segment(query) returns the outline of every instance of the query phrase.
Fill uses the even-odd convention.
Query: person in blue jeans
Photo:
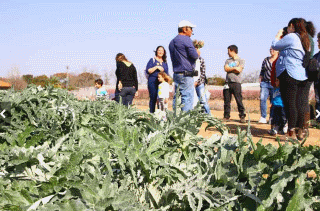
[[[259,82],[260,80],[260,109],[261,117],[259,121],[259,123],[266,124],[267,122],[266,118],[267,116],[267,100],[270,95],[270,101],[273,88],[271,84],[271,75],[272,63],[278,58],[279,52],[274,50],[270,47],[270,57],[266,57],[263,62],[262,65],[260,73]],[[270,108],[270,118],[271,116],[271,110]]]
[[[173,76],[175,92],[179,89],[181,96],[181,102],[183,106],[181,109],[186,112],[193,109],[194,91],[194,78],[193,80],[195,62],[200,55],[200,51],[195,48],[191,39],[190,38],[193,32],[194,25],[188,21],[183,20],[179,23],[178,28],[178,35],[170,42],[169,47],[170,54],[174,73]],[[175,107],[175,95],[174,94],[173,104],[174,109]]]
[[[194,82],[196,92],[199,100],[204,110],[207,114],[211,115],[210,107],[208,103],[208,100],[206,96],[205,84],[206,82],[205,66],[205,62],[203,58],[201,57],[199,57],[200,65],[200,76],[198,80]]]
[[[155,57],[150,59],[146,67],[146,73],[148,76],[148,87],[149,95],[150,99],[149,104],[150,113],[154,113],[157,100],[158,92],[159,81],[158,80],[158,74],[161,72],[165,72],[168,76],[168,69],[166,52],[163,46],[158,46],[156,49],[155,53]]]
[[[122,104],[127,106],[131,105],[135,96],[138,96],[138,83],[137,72],[135,66],[129,61],[127,59],[124,54],[120,53],[118,53],[116,57],[117,65],[117,71],[116,69],[117,77],[118,87],[117,87],[119,91],[119,100],[122,100]]]

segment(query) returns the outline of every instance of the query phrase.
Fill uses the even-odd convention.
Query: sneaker
[[[227,122],[231,121],[230,120],[230,118],[223,118],[222,121]]]
[[[288,131],[288,124],[287,122],[283,128],[283,132],[285,135]]]
[[[244,116],[240,118],[240,123],[246,123],[245,117]]]
[[[258,123],[263,124],[267,124],[267,122],[266,118],[261,117]]]
[[[272,135],[276,135],[278,133],[277,130],[273,129],[269,130],[268,129],[268,134]]]

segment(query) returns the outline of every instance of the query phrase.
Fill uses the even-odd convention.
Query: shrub
[[[26,83],[27,81],[27,85],[28,84],[32,83],[33,77],[34,79],[33,75],[29,74],[25,75],[23,75],[22,78]]]
[[[206,84],[210,85],[223,86],[225,83],[225,79],[217,76],[208,78],[207,77],[208,83]]]
[[[43,87],[46,87],[44,86],[48,85],[49,78],[45,75],[40,75],[42,76],[38,76],[34,78],[33,79],[31,83],[36,85],[39,86],[39,85]]]
[[[13,76],[7,79],[0,79],[11,84],[13,89],[16,91],[20,91],[26,88],[28,84],[20,77],[16,76],[16,77]]]
[[[69,79],[69,86],[82,88],[85,87],[89,87],[94,85],[94,81],[97,79],[101,78],[101,76],[97,74],[87,72],[83,72],[77,76],[71,77]]]

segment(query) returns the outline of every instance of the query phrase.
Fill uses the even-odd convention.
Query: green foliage
[[[65,90],[50,87],[44,88],[32,86],[21,92],[0,93],[0,100],[12,103],[12,120],[10,124],[0,127],[0,208],[4,210],[313,210],[319,209],[320,182],[318,177],[314,179],[306,177],[308,170],[313,170],[319,175],[320,148],[314,146],[302,147],[298,144],[279,144],[278,148],[271,145],[253,144],[249,126],[247,131],[238,130],[237,136],[230,136],[226,127],[221,121],[202,113],[199,105],[188,113],[182,112],[180,106],[167,113],[167,121],[163,121],[156,116],[133,108],[128,108],[113,101],[102,100],[96,101],[79,101]],[[222,135],[214,135],[207,140],[197,135],[203,122],[207,122],[209,127],[216,127]],[[177,106],[182,102],[177,96]]]
[[[207,78],[207,84],[210,85],[222,86],[225,85],[225,79],[221,77],[216,76],[214,77]]]
[[[25,75],[23,75],[22,78],[26,83],[27,81],[27,84],[30,84],[31,83],[33,79],[33,75],[29,74]]]

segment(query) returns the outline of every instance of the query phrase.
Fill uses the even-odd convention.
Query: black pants
[[[302,129],[306,120],[306,115],[309,111],[309,93],[312,82],[307,80],[301,81],[296,80],[288,75],[287,71],[285,71],[279,76],[280,84],[280,90],[282,99],[284,103],[286,115],[288,122],[288,129],[292,129],[297,127]]]
[[[114,98],[116,102],[120,103],[119,102],[120,100],[119,97],[120,91],[117,89],[115,89],[115,98]]]
[[[285,110],[284,107],[278,106],[276,106],[272,105],[272,114],[271,118],[272,116],[271,124],[275,126],[278,126],[280,131],[284,129],[283,128],[285,125],[287,121],[286,116]]]
[[[224,102],[224,118],[230,119],[231,105],[231,100],[232,94],[234,95],[237,105],[240,119],[241,117],[246,117],[245,110],[245,109],[242,102],[242,93],[241,84],[239,83],[231,82],[233,83],[228,83],[229,89],[225,89],[223,90]]]
[[[119,94],[122,100],[122,104],[127,106],[132,104],[133,99],[135,95],[136,89],[133,87],[123,87]]]

